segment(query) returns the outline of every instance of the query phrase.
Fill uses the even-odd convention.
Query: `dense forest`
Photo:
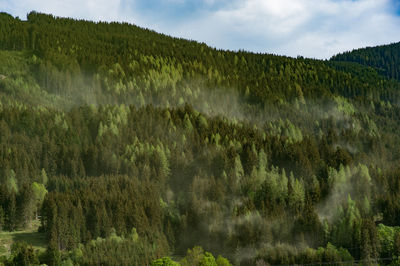
[[[339,61],[354,62],[358,63],[362,65],[371,67],[376,69],[379,73],[388,78],[400,80],[400,61],[399,63],[400,55],[400,43],[393,43],[395,44],[386,45],[375,47],[370,47],[356,50],[333,56],[331,60]]]
[[[25,21],[0,12],[0,230],[10,232],[27,228],[31,223],[40,221],[39,231],[46,236],[47,250],[38,252],[25,242],[15,242],[10,248],[10,254],[0,259],[4,265],[296,265],[399,265],[400,261],[400,73],[400,45],[395,44],[346,52],[325,61],[246,52],[219,50],[198,42],[175,38],[124,23],[90,22],[31,12]]]

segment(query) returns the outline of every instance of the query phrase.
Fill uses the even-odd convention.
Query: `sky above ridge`
[[[33,10],[58,16],[70,17],[98,21],[115,21],[131,23],[177,37],[181,37],[206,43],[213,47],[224,49],[237,50],[241,49],[255,52],[294,56],[300,55],[313,58],[326,59],[337,53],[367,46],[372,46],[400,41],[400,0],[0,0],[0,11],[25,19],[27,13]]]

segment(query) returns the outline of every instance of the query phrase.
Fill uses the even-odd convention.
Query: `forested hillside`
[[[350,51],[352,52],[346,52],[332,57],[331,60],[336,61],[346,61],[358,63],[365,66],[369,66],[374,68],[381,74],[389,78],[400,80],[400,42],[394,44],[378,46],[379,47],[371,47]]]
[[[218,50],[197,42],[174,38],[128,24],[80,21],[31,12],[25,22],[1,12],[0,21],[0,224],[2,231],[21,230],[40,220],[39,231],[45,233],[48,246],[46,252],[39,252],[25,244],[16,242],[2,261],[8,265],[36,264],[65,265],[281,265],[293,264],[318,265],[328,264],[397,265],[400,248],[400,85],[397,74],[399,50],[395,45],[379,57],[381,47],[340,55],[328,61]],[[370,58],[364,62],[353,58]]]

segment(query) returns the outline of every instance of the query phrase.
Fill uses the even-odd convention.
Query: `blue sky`
[[[218,48],[236,50],[241,49],[264,53],[271,53],[292,56],[300,55],[315,58],[328,58],[336,53],[362,47],[383,44],[400,41],[400,0],[0,0],[0,10],[25,19],[27,13],[32,10],[63,16],[100,21],[124,21],[171,35],[201,41]]]

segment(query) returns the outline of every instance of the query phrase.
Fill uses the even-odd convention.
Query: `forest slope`
[[[339,54],[332,57],[331,60],[336,61],[340,61],[355,62],[365,66],[368,66],[374,68],[381,74],[389,78],[400,80],[400,42],[396,43],[374,47],[369,47],[361,49],[357,49],[352,51]]]
[[[37,256],[27,247],[17,247],[6,262],[15,263],[22,259],[54,265],[62,263],[120,265],[173,263],[167,258],[153,261],[167,255],[182,259],[180,264],[189,265],[207,261],[214,265],[228,263],[221,257],[216,259],[201,248],[226,257],[234,264],[354,263],[394,262],[400,253],[399,154],[400,138],[400,83],[379,70],[355,62],[327,61],[218,50],[197,42],[174,38],[124,23],[98,23],[62,18],[31,12],[25,22],[4,13],[0,14],[0,167],[0,222],[2,230],[11,231],[25,228],[30,221],[41,217],[41,232],[45,232],[48,249]]]

